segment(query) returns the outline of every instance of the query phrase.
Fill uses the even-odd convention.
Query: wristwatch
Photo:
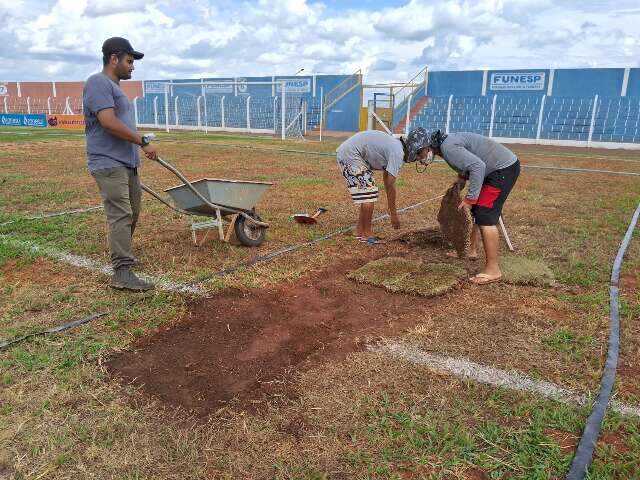
[[[141,138],[142,143],[141,146],[142,147],[146,146],[150,144],[151,138],[147,135],[143,135]]]

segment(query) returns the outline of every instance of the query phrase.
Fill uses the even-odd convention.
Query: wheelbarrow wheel
[[[234,225],[235,234],[240,243],[246,246],[252,247],[256,247],[262,244],[266,236],[266,228],[257,225],[242,216],[238,216]],[[255,214],[254,219],[261,221],[261,218]]]

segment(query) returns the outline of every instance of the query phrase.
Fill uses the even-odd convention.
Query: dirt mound
[[[318,362],[338,358],[364,347],[359,340],[368,336],[392,334],[410,325],[399,321],[406,313],[437,305],[438,300],[390,294],[383,289],[358,284],[347,279],[345,273],[361,265],[362,260],[336,266],[302,280],[296,285],[289,284],[275,289],[265,289],[225,291],[213,298],[196,301],[188,305],[188,312],[175,326],[169,327],[139,341],[132,350],[118,353],[106,364],[111,374],[122,379],[122,383],[139,385],[147,393],[173,405],[182,407],[197,414],[205,415],[228,405],[256,411],[264,401],[293,396],[289,381],[294,373]]]
[[[431,227],[426,229],[409,232],[397,238],[398,241],[410,247],[418,247],[423,248],[429,246],[445,249],[445,248],[449,248],[449,244],[438,227]]]
[[[383,287],[392,292],[400,292],[429,297],[443,294],[455,287],[459,281],[467,272],[463,269],[453,265],[440,263],[426,264],[402,258],[392,257],[387,257],[372,261],[357,270],[352,272],[347,276],[357,281]]]
[[[472,228],[472,222],[470,213],[467,208],[457,209],[462,200],[459,184],[455,184],[449,188],[442,199],[440,208],[437,217],[442,232],[444,236],[453,246],[460,258],[464,257],[466,251],[470,244],[470,236]]]

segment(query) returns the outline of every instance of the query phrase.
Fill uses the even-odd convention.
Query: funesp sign
[[[284,82],[285,86],[285,93],[309,93],[311,90],[311,79],[307,78],[277,78],[276,81],[279,82]],[[278,93],[282,93],[282,83],[278,83],[276,89]]]
[[[543,90],[545,83],[545,72],[502,72],[500,73],[492,73],[490,81],[490,90]]]

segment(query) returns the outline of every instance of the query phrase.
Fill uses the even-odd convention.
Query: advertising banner
[[[32,127],[45,128],[47,125],[47,116],[44,114],[0,114],[0,126],[27,127]]]
[[[545,72],[502,72],[500,73],[492,73],[490,81],[490,90],[499,91],[530,90],[544,90],[545,78]]]
[[[143,89],[144,95],[151,94],[164,94],[167,82],[163,81],[145,81],[143,85]]]
[[[276,78],[276,82],[285,82],[285,93],[311,93],[311,79],[307,78]],[[277,92],[280,93],[282,92],[282,84],[278,83],[276,87]]]
[[[230,93],[234,93],[234,86],[231,80],[226,80],[224,81],[208,83],[204,84],[204,89],[206,94],[217,94]]]
[[[76,129],[85,129],[84,115],[70,115],[60,114],[58,115],[48,115],[47,122],[49,128]]]

